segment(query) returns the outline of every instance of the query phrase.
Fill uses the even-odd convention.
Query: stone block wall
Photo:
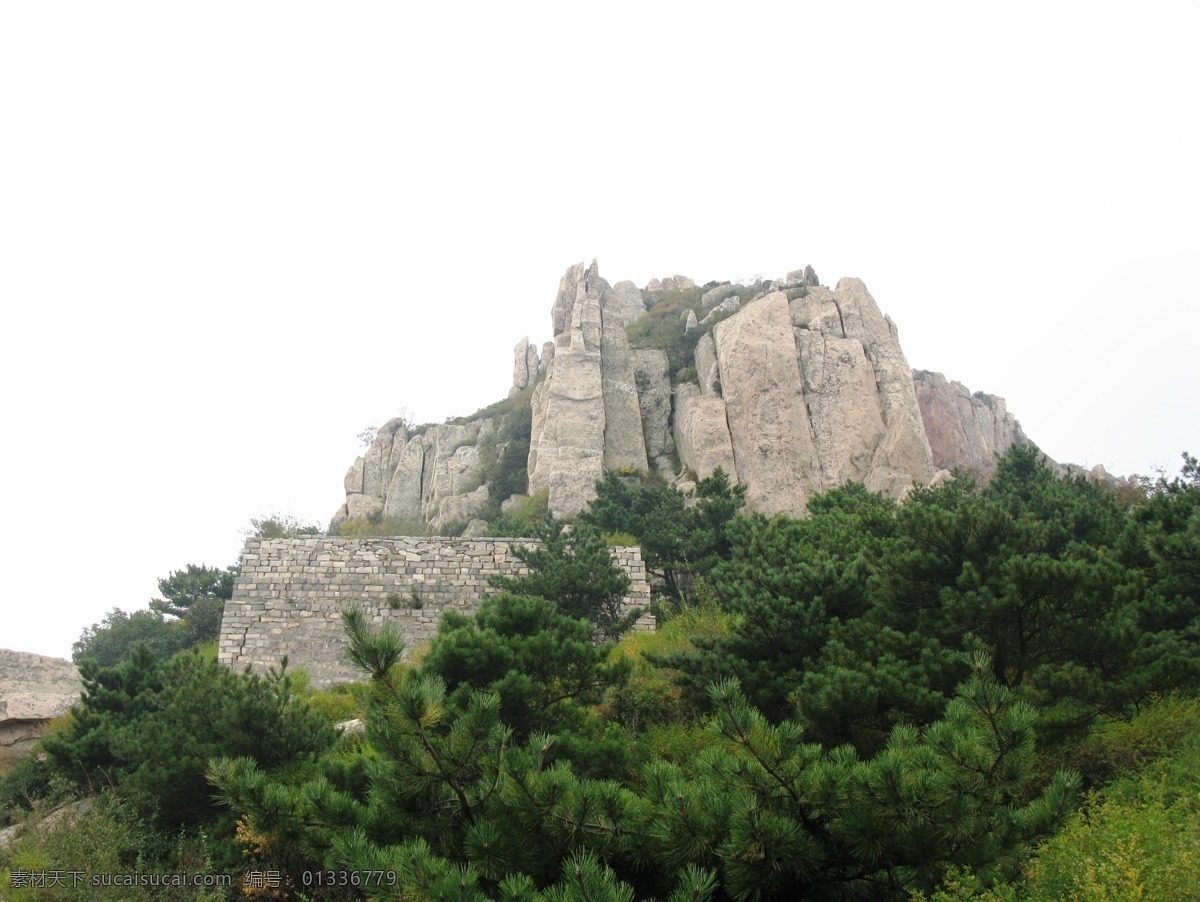
[[[443,610],[450,609],[469,614],[476,610],[483,596],[495,592],[488,586],[491,576],[524,576],[528,570],[513,552],[513,546],[534,544],[524,539],[460,539],[404,537],[360,539],[315,537],[248,541],[241,557],[241,572],[224,612],[217,660],[240,671],[248,664],[260,673],[287,654],[290,667],[304,668],[316,688],[365,678],[349,661],[339,612],[346,606],[359,605],[373,624],[397,623],[407,643],[406,653],[434,636]],[[648,606],[651,596],[644,563],[638,547],[613,547],[614,560],[628,575],[632,584],[624,605],[631,608]],[[638,629],[653,629],[653,619],[647,615],[638,622]]]

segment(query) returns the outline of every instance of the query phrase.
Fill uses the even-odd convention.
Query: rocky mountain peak
[[[986,473],[1009,446],[1029,442],[999,397],[973,393],[935,373],[911,371],[898,341],[898,331],[859,278],[842,278],[833,289],[822,286],[812,265],[790,271],[783,280],[697,284],[680,274],[651,280],[643,291],[627,280],[609,285],[595,260],[567,268],[551,307],[552,340],[539,348],[526,337],[516,344],[508,403],[444,425],[410,428],[404,423],[389,423],[346,476],[347,502],[334,521],[365,516],[440,528],[482,525],[514,492],[547,492],[551,511],[567,517],[583,509],[605,471],[652,472],[683,485],[721,469],[747,487],[748,504],[757,511],[801,515],[810,496],[851,480],[895,498],[955,467]],[[498,475],[497,460],[518,461],[524,456],[525,472]]]

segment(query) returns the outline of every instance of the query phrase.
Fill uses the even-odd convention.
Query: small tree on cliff
[[[641,611],[623,612],[622,603],[630,588],[629,577],[613,562],[610,547],[595,529],[582,525],[568,529],[565,523],[548,514],[532,531],[540,546],[514,546],[514,554],[530,568],[527,577],[493,577],[492,585],[515,595],[534,596],[553,601],[566,616],[592,621],[605,639],[616,639],[631,626]]]

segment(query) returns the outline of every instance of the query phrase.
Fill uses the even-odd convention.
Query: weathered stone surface
[[[398,525],[410,529],[427,522],[435,529],[456,517],[441,517],[442,502],[449,498],[468,495],[478,489],[484,475],[478,442],[494,433],[494,420],[485,418],[464,424],[444,424],[430,427],[406,440],[407,432],[398,419],[384,427],[364,456],[358,460],[347,475],[347,501],[335,518],[335,523],[348,518],[372,518],[379,515]],[[360,472],[362,491],[348,490],[357,486]]]
[[[905,493],[914,481],[923,485],[933,473],[914,398],[909,396],[901,373],[907,366],[891,327],[859,280],[842,280],[837,294],[817,285],[789,302],[804,381],[805,398],[826,489],[854,479],[896,498]]]
[[[546,377],[534,392],[532,430],[528,464],[530,493],[548,489],[550,510],[560,516],[573,516],[595,495],[594,483],[603,476],[605,420],[601,350],[600,280],[594,266],[585,271],[581,263],[570,268],[563,278],[552,313],[555,329],[555,353]],[[571,295],[574,299],[568,309],[565,299]]]
[[[701,296],[700,303],[701,309],[707,309],[715,305],[729,297],[737,295],[737,286],[730,283],[727,283],[708,290]]]
[[[444,529],[447,525],[471,520],[487,505],[489,498],[489,486],[485,484],[470,492],[450,495],[439,500],[436,514],[428,519],[436,530]]]
[[[681,311],[685,331],[694,337],[697,383],[671,387],[667,354],[661,350],[631,351],[624,327],[645,314],[643,294],[630,281],[609,286],[594,263],[571,266],[563,276],[552,307],[553,340],[539,350],[525,338],[514,348],[513,394],[534,385],[528,470],[530,493],[548,490],[552,512],[571,517],[585,506],[605,469],[652,470],[672,477],[679,464],[703,478],[720,465],[747,486],[751,509],[800,514],[813,494],[853,479],[895,498],[931,480],[938,469],[959,466],[988,474],[997,455],[1025,438],[999,398],[972,394],[934,374],[912,374],[900,346],[895,324],[881,312],[861,280],[843,278],[832,291],[821,286],[812,266],[793,271],[769,293],[773,283],[758,279],[751,285],[725,283],[703,292],[698,308]],[[478,517],[484,493],[485,459],[478,444],[499,427],[489,419],[474,424],[433,426],[411,436],[402,420],[388,423],[345,477],[347,499],[337,518],[384,516],[396,522],[441,524]],[[671,276],[650,281],[646,290],[661,293],[696,290],[692,279]]]
[[[1004,398],[982,393],[973,393],[961,383],[948,380],[940,373],[919,370],[913,372],[915,392],[935,467],[942,469],[958,469],[986,478],[994,472],[998,458],[1014,445],[1030,444],[1015,418],[1008,412]]]
[[[364,456],[362,494],[372,496],[383,497],[389,480],[388,468],[394,445],[407,440],[407,433],[401,421],[392,420],[379,430],[375,439]]]
[[[803,390],[787,297],[781,292],[775,292],[739,311],[736,315],[718,324],[714,330],[722,390],[738,478],[747,486],[747,503],[753,509],[769,514],[802,515],[812,489],[823,484],[804,404]]]
[[[625,302],[617,293],[610,289],[601,292],[601,312],[602,320],[601,353],[602,388],[604,406],[603,466],[605,470],[630,470],[643,473],[649,468],[643,431],[642,416],[635,378],[633,361],[626,331]]]
[[[784,282],[789,285],[801,285],[813,287],[819,286],[819,280],[816,273],[811,265],[807,265],[801,270],[795,270],[788,273]]]
[[[426,452],[426,439],[420,435],[411,439],[396,456],[396,463],[382,509],[384,518],[407,523],[416,523],[424,518],[423,485],[425,478]]]
[[[674,432],[677,451],[682,465],[701,479],[711,476],[717,467],[722,467],[734,483],[738,482],[739,474],[730,433],[725,401],[718,394],[702,394],[698,386],[685,382],[675,388]]]
[[[569,332],[572,311],[578,301],[578,295],[581,287],[585,285],[585,265],[581,262],[568,268],[560,282],[559,290],[552,308],[552,333],[555,338]]]
[[[712,333],[708,332],[701,336],[697,344],[694,354],[695,366],[701,391],[706,394],[716,391],[720,381],[720,375],[715,343]]]
[[[489,525],[486,520],[475,518],[468,522],[461,535],[462,538],[479,538],[484,536]]]
[[[514,367],[513,382],[509,392],[510,397],[524,389],[536,379],[540,370],[540,361],[537,347],[529,342],[528,337],[521,339],[514,348]]]
[[[869,489],[899,498],[912,484],[927,484],[935,472],[911,377],[911,369],[887,322],[861,280],[843,277],[838,283],[834,293],[847,337],[860,340],[875,373],[880,409],[886,431],[875,450],[866,484]]]
[[[741,302],[739,297],[736,294],[722,301],[700,320],[699,325],[702,328],[706,328],[715,321],[736,311],[740,306]]]
[[[665,351],[657,349],[632,351],[632,357],[640,408],[642,428],[648,462],[656,472],[668,478],[673,476],[673,464],[675,453],[675,444],[671,429],[671,388],[669,374],[669,361]]]
[[[676,275],[665,277],[661,280],[661,289],[668,292],[673,291],[682,291],[696,288],[694,281],[690,278],[676,274]]]
[[[26,753],[35,741],[38,729],[41,725],[66,711],[81,698],[82,685],[76,666],[67,660],[0,648],[0,747],[20,755]]]
[[[603,299],[603,305],[606,315],[619,320],[623,326],[632,324],[646,314],[646,307],[641,292],[632,281],[624,280],[613,285]]]
[[[456,431],[461,430],[458,446],[436,444],[433,456],[433,474],[425,499],[425,518],[438,529],[447,522],[466,519],[481,507],[476,496],[478,490],[483,490],[482,501],[487,502],[487,486],[481,486],[482,468],[480,449],[474,442],[478,441],[478,432],[464,427],[450,427]],[[451,446],[454,450],[446,454]]]
[[[528,570],[513,552],[514,545],[532,545],[528,540],[479,538],[443,539],[412,538],[358,539],[316,537],[300,539],[250,540],[242,552],[240,577],[225,607],[217,659],[238,673],[249,664],[258,673],[276,665],[285,653],[293,666],[305,669],[316,689],[366,678],[346,657],[346,640],[338,612],[348,605],[360,608],[372,625],[394,624],[406,643],[406,655],[435,635],[439,621],[446,609],[469,615],[492,590],[488,582],[492,576],[521,576]],[[651,595],[639,548],[612,547],[613,560],[631,579],[630,591],[621,604],[626,611],[646,607]],[[641,619],[635,629],[654,629],[652,620]]]
[[[851,480],[865,483],[870,475],[875,449],[886,431],[879,405],[873,369],[859,340],[826,335],[818,330],[796,329],[796,335],[804,386],[804,394],[825,486],[832,487]]]

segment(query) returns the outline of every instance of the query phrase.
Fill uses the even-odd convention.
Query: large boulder
[[[78,701],[83,687],[76,666],[67,660],[0,648],[0,749],[6,749],[8,755],[24,755],[32,747],[40,727],[48,721],[64,713]]]

